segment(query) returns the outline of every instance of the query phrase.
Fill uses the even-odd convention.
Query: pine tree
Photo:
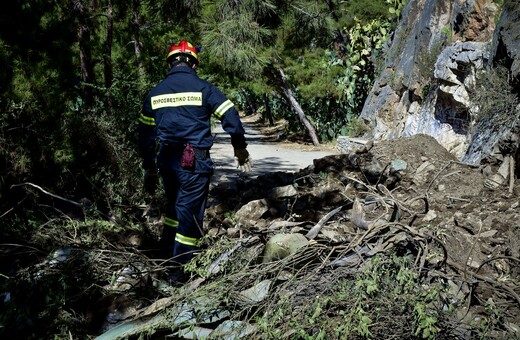
[[[305,114],[293,93],[290,77],[286,77],[284,69],[287,64],[286,59],[294,57],[287,50],[301,50],[319,45],[325,45],[331,38],[332,27],[328,9],[326,4],[321,5],[314,1],[259,1],[251,0],[235,1],[221,0],[207,5],[202,16],[201,35],[204,47],[209,51],[212,61],[218,64],[217,67],[243,81],[249,81],[253,79],[270,83],[285,98],[307,130],[314,144],[319,146],[319,141],[314,127]],[[263,75],[263,79],[258,79],[259,74]]]

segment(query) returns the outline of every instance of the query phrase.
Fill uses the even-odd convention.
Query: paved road
[[[287,172],[295,172],[308,166],[313,164],[313,160],[329,155],[336,154],[339,152],[332,150],[318,149],[312,146],[306,147],[286,145],[273,140],[274,136],[267,136],[260,133],[258,128],[258,124],[254,118],[243,119],[243,124],[246,131],[246,139],[248,143],[248,150],[253,160],[253,170],[247,175],[254,177],[263,174],[280,171]],[[229,135],[223,131],[220,125],[213,128],[213,133],[215,136],[214,145],[211,151],[211,156],[215,163],[216,168],[215,173],[215,179],[225,176],[231,178],[240,176],[241,172],[235,167],[232,148]]]

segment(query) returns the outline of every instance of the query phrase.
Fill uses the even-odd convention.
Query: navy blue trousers
[[[162,245],[172,258],[174,264],[185,264],[193,258],[195,252],[199,251],[199,244],[203,234],[203,220],[209,188],[211,173],[199,173],[183,170],[163,169],[160,172],[162,179],[163,185],[168,201],[161,242]]]

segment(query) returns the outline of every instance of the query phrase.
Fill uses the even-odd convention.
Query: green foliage
[[[294,55],[288,55],[285,65],[285,71],[290,76],[289,81],[297,85],[299,95],[306,103],[316,99],[325,97],[332,98],[340,96],[341,92],[338,88],[331,80],[339,76],[343,69],[338,65],[328,65],[326,57],[327,50],[319,48]]]
[[[444,36],[446,40],[446,42],[449,46],[452,43],[453,39],[454,32],[452,27],[448,26],[444,26],[441,31]]]
[[[335,25],[330,15],[329,10],[323,3],[312,1],[301,1],[291,1],[289,7],[289,11],[283,19],[284,21],[281,26],[284,30],[284,44],[286,49],[299,48],[310,45],[319,46],[324,46],[330,42]]]
[[[407,3],[407,0],[386,0],[386,3],[390,5],[388,9],[389,13],[398,20],[401,16],[402,12],[404,8]]]
[[[330,79],[334,80],[334,89],[325,95],[319,97],[315,95],[306,102],[312,113],[313,120],[322,140],[330,140],[335,138],[339,135],[349,135],[357,136],[362,134],[366,131],[366,127],[358,118],[374,80],[378,66],[384,53],[384,45],[390,34],[391,25],[388,21],[374,20],[364,23],[356,18],[354,25],[346,31],[350,41],[345,47],[345,51],[328,50],[324,52],[320,66],[328,71],[327,77],[319,78],[329,83],[327,87],[316,81],[316,76],[313,80],[316,85],[309,93],[315,93],[317,88],[330,89]]]
[[[203,278],[208,278],[211,274],[208,270],[211,264],[219,258],[223,254],[227,251],[231,249],[233,245],[227,240],[223,239],[219,240],[215,240],[210,237],[206,235],[201,242],[201,244],[206,245],[211,244],[211,247],[194,258],[183,268],[186,273],[192,273]],[[232,268],[233,264],[234,263],[223,261],[222,260],[221,267],[222,272],[226,272]]]
[[[85,336],[88,332],[80,315],[70,315],[70,310],[77,310],[79,306],[84,306],[100,296],[95,296],[93,287],[89,287],[90,277],[92,273],[89,268],[86,253],[78,249],[72,249],[66,261],[58,261],[48,258],[46,267],[32,267],[21,271],[13,278],[0,285],[3,292],[9,292],[10,297],[3,305],[3,311],[0,315],[0,324],[9,325],[9,329],[16,329],[20,330],[11,337],[8,330],[1,330],[4,337],[33,339],[36,333],[48,339],[56,336],[55,332],[61,330],[68,336],[70,331],[74,332],[75,336]],[[27,327],[32,324],[32,328]]]
[[[474,322],[475,328],[480,330],[481,339],[490,339],[496,337],[497,329],[505,329],[505,317],[503,309],[497,307],[496,303],[494,302],[492,298],[490,298],[483,303],[483,308],[484,307],[486,311],[486,315],[483,319],[478,322]]]
[[[337,60],[331,60],[331,63],[342,63],[345,67],[343,76],[337,80],[338,86],[342,89],[343,95],[348,106],[358,112],[360,112],[367,94],[374,80],[375,65],[374,61],[381,57],[382,47],[389,37],[390,31],[389,32],[390,24],[386,22],[382,22],[377,19],[365,24],[360,21],[356,21],[356,23],[348,32],[351,41],[347,47],[347,52],[344,58]]]
[[[366,22],[378,19],[382,20],[386,20],[390,19],[391,15],[389,11],[388,1],[384,0],[374,0],[372,1],[358,0],[349,1],[349,2],[341,7],[343,16],[342,21],[340,22],[343,26],[350,27],[356,24],[356,21],[359,20]]]
[[[357,19],[352,27],[345,29],[350,42],[342,49],[322,49],[312,44],[309,48],[295,49],[293,45],[288,45],[285,41],[295,41],[291,36],[291,31],[286,28],[298,26],[296,18],[291,16],[284,17],[282,28],[276,35],[278,39],[276,45],[277,57],[288,78],[288,82],[294,86],[294,94],[318,132],[320,139],[326,142],[335,138],[340,134],[361,135],[367,130],[366,126],[357,118],[363,106],[374,79],[383,59],[385,43],[389,37],[393,24],[394,16],[388,13],[388,8],[383,1],[378,5],[383,7],[388,20],[375,20],[365,23]],[[283,111],[277,111],[278,115],[286,118],[289,122],[289,130],[304,133],[301,125],[295,120],[291,118],[292,112],[282,107]],[[300,31],[298,35],[305,36]],[[396,6],[404,2],[397,2]]]
[[[320,293],[307,297],[308,301],[297,297],[282,296],[262,315],[256,319],[260,332],[268,339],[281,337],[285,334],[297,334],[298,338],[307,339],[320,337],[327,338],[413,338],[434,339],[439,332],[439,312],[432,306],[439,298],[440,288],[428,285],[419,278],[419,274],[413,263],[413,259],[392,254],[387,256],[381,255],[371,258],[355,276],[330,279],[330,285],[320,281]],[[298,311],[291,303],[298,303]]]
[[[218,17],[210,18],[210,21],[203,24],[204,30],[202,37],[202,42],[204,47],[212,52],[212,58],[224,71],[237,74],[246,79],[250,79],[256,76],[266,62],[258,53],[256,46],[262,46],[269,37],[269,31],[261,27],[254,20],[251,13],[246,13],[239,16],[230,18],[224,21],[218,19]]]
[[[248,249],[239,249],[233,252],[233,261],[229,261],[228,257],[222,256],[228,252],[232,251],[236,244],[228,239],[221,237],[219,238],[205,235],[201,241],[201,247],[207,249],[196,256],[183,268],[186,273],[192,273],[203,278],[208,278],[213,275],[217,275],[221,276],[226,275],[231,275],[242,269],[253,261],[255,261]],[[218,266],[219,272],[212,274],[209,270],[213,264]],[[232,222],[235,218],[228,212],[226,219]]]
[[[478,120],[481,122],[492,121],[495,126],[501,126],[514,127],[520,117],[520,113],[517,108],[518,102],[518,96],[514,91],[513,87],[510,83],[510,75],[508,69],[499,64],[497,67],[481,71],[477,76],[477,80],[473,89],[471,89],[471,97],[474,103],[478,108]]]

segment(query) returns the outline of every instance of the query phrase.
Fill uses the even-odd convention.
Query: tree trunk
[[[284,94],[289,101],[292,107],[297,114],[300,120],[304,125],[308,131],[310,137],[311,137],[312,141],[315,146],[319,146],[320,144],[314,126],[310,123],[305,114],[299,103],[294,96],[287,82],[283,69],[279,68],[278,70],[281,76],[281,88]]]
[[[272,114],[270,105],[269,104],[269,99],[266,93],[264,93],[264,100],[265,112],[263,116],[264,123],[267,118],[270,126],[274,126],[274,122]]]
[[[134,35],[134,49],[138,66],[139,74],[141,76],[141,80],[143,81],[146,73],[145,72],[144,66],[142,62],[142,44],[140,36],[140,0],[132,0],[132,24]]]
[[[347,53],[345,46],[347,39],[344,35],[342,29],[337,29],[336,31],[335,29],[334,39],[336,43],[335,49],[338,51],[343,54]],[[326,0],[327,4],[329,8],[329,10],[333,18],[337,23],[340,19],[337,14],[336,9],[336,4],[331,0]]]
[[[257,110],[249,92],[244,89],[241,89],[241,91],[246,101],[247,106],[246,109],[246,114],[249,115],[255,114]]]
[[[71,0],[72,10],[78,24],[77,30],[77,34],[80,56],[80,66],[82,75],[82,79],[85,84],[83,88],[83,96],[87,109],[92,109],[94,101],[94,90],[92,85],[94,85],[94,70],[91,55],[90,32],[90,15],[88,9],[86,10],[83,5],[81,0]]]
[[[113,9],[112,0],[108,0],[107,15],[107,29],[103,60],[104,60],[104,70],[105,86],[108,90],[112,86],[113,76],[112,54],[113,34]]]

